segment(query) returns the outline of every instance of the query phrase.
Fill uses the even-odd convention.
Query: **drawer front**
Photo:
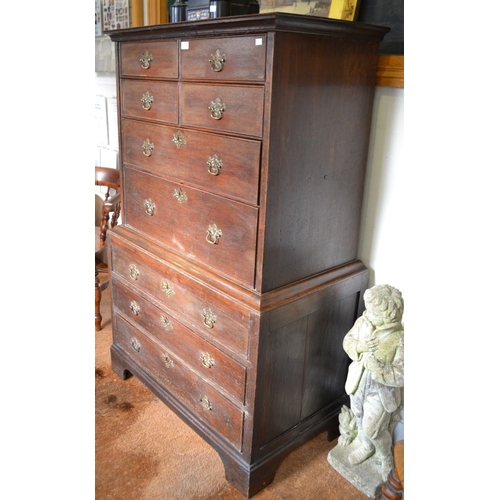
[[[178,90],[177,83],[153,81],[147,80],[137,80],[121,79],[122,109],[122,115],[157,121],[176,125],[178,122]]]
[[[177,254],[210,267],[227,276],[234,281],[253,287],[254,277],[258,210],[251,206],[239,203],[183,185],[173,183],[130,168],[125,167],[123,171],[124,175],[124,219],[126,223],[148,236],[155,239]]]
[[[261,141],[250,140],[199,132],[124,119],[122,123],[123,139],[123,163],[134,165],[153,173],[227,197],[254,204],[258,203],[259,170]],[[149,141],[154,147],[148,156],[144,153],[143,145]]]
[[[167,348],[159,344],[126,321],[118,314],[113,314],[113,343],[119,347],[147,373],[156,379],[170,393],[178,400],[182,402],[193,414],[227,439],[237,450],[241,451],[243,423],[243,412],[226,398],[188,368]]]
[[[147,331],[163,345],[204,378],[217,385],[237,399],[240,403],[244,403],[246,372],[244,367],[212,345],[204,340],[177,321],[168,313],[158,307],[114,278],[113,283],[113,305],[131,322],[135,322]]]
[[[181,83],[180,112],[181,125],[199,127],[220,132],[225,132],[258,137],[262,137],[263,123],[264,87],[220,85],[206,85],[186,83]]]
[[[166,40],[164,41],[128,42],[122,42],[120,45],[120,76],[140,76],[154,78],[178,78],[178,52],[176,40]]]
[[[246,80],[262,81],[265,77],[266,57],[266,38],[264,34],[257,36],[246,36],[240,37],[181,40],[180,53],[181,62],[180,66],[181,78],[186,79]]]
[[[113,271],[122,277],[124,281],[140,288],[157,300],[173,318],[180,320],[192,330],[225,350],[229,350],[248,359],[248,336],[253,324],[249,311],[244,307],[212,289],[175,271],[163,261],[151,257],[142,251],[111,236],[111,265]]]

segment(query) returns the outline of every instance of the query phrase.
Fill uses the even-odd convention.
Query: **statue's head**
[[[389,285],[377,285],[365,291],[363,298],[364,298],[367,315],[370,321],[376,326],[389,323],[401,322],[404,310],[404,301],[401,292],[397,289]]]

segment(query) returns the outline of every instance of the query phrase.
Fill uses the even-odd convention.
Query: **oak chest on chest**
[[[110,33],[116,45],[123,208],[123,224],[110,233],[113,310],[112,368],[124,379],[132,373],[217,450],[225,466],[227,479],[244,495],[250,497],[272,481],[277,466],[288,453],[321,431],[328,430],[331,438],[338,434],[338,413],[348,399],[344,390],[348,361],[342,347],[342,339],[356,319],[368,279],[366,267],[357,259],[360,220],[379,44],[387,29],[378,27],[286,14],[264,14],[133,28]]]

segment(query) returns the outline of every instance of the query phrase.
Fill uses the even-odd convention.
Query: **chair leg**
[[[100,287],[99,272],[96,267],[95,274],[95,331],[101,331],[101,325],[102,317],[100,313],[101,292]]]
[[[393,469],[389,474],[385,483],[381,487],[381,492],[377,495],[376,500],[401,500],[403,493],[403,488],[395,470]]]

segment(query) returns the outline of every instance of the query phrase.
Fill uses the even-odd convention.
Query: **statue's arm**
[[[400,339],[395,347],[393,358],[388,363],[380,360],[374,355],[368,356],[364,363],[365,368],[371,371],[373,378],[378,382],[393,387],[404,387],[404,347],[402,339]]]

